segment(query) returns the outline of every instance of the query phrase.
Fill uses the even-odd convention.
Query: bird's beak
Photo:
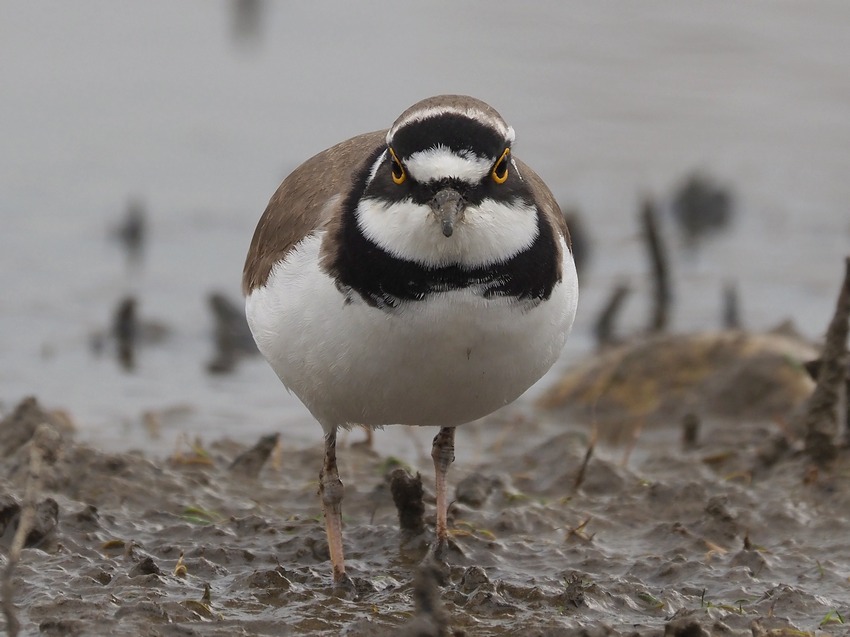
[[[437,192],[432,199],[430,203],[432,211],[437,219],[440,223],[442,232],[446,238],[453,235],[455,224],[462,219],[465,208],[465,202],[461,194],[457,191],[451,188],[446,188]]]

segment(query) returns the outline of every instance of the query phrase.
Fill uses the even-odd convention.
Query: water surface
[[[578,206],[595,243],[592,263],[583,277],[579,316],[561,365],[590,350],[592,321],[614,283],[626,277],[634,287],[622,329],[637,330],[647,321],[648,268],[637,226],[637,201],[646,194],[665,200],[684,173],[700,167],[735,189],[739,206],[735,229],[687,258],[670,223],[664,226],[675,261],[675,330],[695,330],[718,326],[721,288],[730,279],[738,283],[746,326],[762,330],[790,317],[808,337],[819,337],[829,319],[850,237],[850,48],[848,3],[747,2],[549,3],[257,3],[257,20],[236,21],[234,2],[56,2],[5,2],[0,21],[0,136],[0,228],[0,400],[7,409],[28,393],[70,412],[84,437],[106,447],[168,450],[179,432],[250,439],[280,429],[290,443],[316,442],[321,432],[260,359],[246,361],[235,374],[213,378],[203,368],[212,354],[206,294],[216,289],[238,299],[242,263],[256,220],[282,177],[311,154],[351,135],[388,126],[403,109],[424,96],[444,92],[472,93],[496,106],[518,131],[517,154],[539,171],[565,206]],[[164,344],[142,350],[136,372],[124,373],[111,356],[92,356],[89,335],[107,326],[114,306],[127,292],[139,295],[142,315],[168,323],[173,333]],[[151,235],[142,267],[131,271],[108,233],[134,196],[148,207]],[[415,445],[407,431],[380,433],[382,448],[409,454]],[[160,440],[152,440],[140,423],[144,410],[166,411]]]

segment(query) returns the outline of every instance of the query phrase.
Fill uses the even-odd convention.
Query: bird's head
[[[508,259],[532,243],[538,232],[538,221],[533,198],[511,154],[515,132],[492,107],[472,97],[448,95],[425,99],[407,109],[386,133],[386,146],[372,165],[357,210],[358,223],[365,235],[381,247],[399,257],[432,266],[457,265],[475,267]]]

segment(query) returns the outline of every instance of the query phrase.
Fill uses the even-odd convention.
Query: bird
[[[342,526],[343,486],[337,466],[337,432],[357,424],[376,429],[391,425],[438,427],[431,452],[435,473],[436,519],[432,551],[443,554],[449,540],[447,517],[447,472],[454,459],[455,428],[486,416],[517,399],[556,363],[568,337],[578,308],[578,283],[567,224],[553,195],[542,179],[513,153],[515,131],[494,108],[479,99],[463,95],[437,95],[420,101],[403,111],[389,128],[358,135],[316,154],[286,177],[270,200],[253,233],[243,272],[246,317],[258,348],[285,387],[299,399],[324,430],[324,460],[319,475],[319,497],[323,511],[334,584],[343,586],[352,582],[345,568]]]

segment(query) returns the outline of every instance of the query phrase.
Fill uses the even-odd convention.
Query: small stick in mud
[[[602,349],[609,345],[616,344],[617,340],[615,333],[615,323],[620,313],[625,300],[628,295],[631,291],[630,287],[625,283],[619,283],[614,288],[595,323],[594,328],[594,334],[596,338],[597,348]]]
[[[268,8],[263,0],[237,0],[230,3],[232,11],[231,18],[231,28],[232,38],[235,43],[243,46],[255,44],[261,40],[266,24],[265,14]]]
[[[140,199],[131,199],[128,203],[126,212],[123,220],[119,226],[114,229],[114,237],[121,243],[126,253],[128,265],[136,265],[140,262],[144,252],[147,236],[147,215],[145,206]]]
[[[850,395],[850,359],[848,359],[848,364],[845,382],[845,408],[844,419],[846,434],[850,439],[850,400],[846,400]],[[812,380],[817,381],[821,367],[822,359],[815,359],[804,363],[804,367]]]
[[[682,447],[686,450],[695,448],[698,444],[700,424],[701,424],[699,416],[692,412],[687,412],[682,419]]]
[[[31,440],[29,467],[25,494],[17,529],[13,538],[2,580],[2,606],[6,619],[7,636],[17,637],[20,627],[13,601],[13,576],[23,548],[35,521],[38,501],[41,490],[44,470],[55,462],[60,442],[60,434],[46,423],[38,426]]]
[[[592,542],[595,535],[595,533],[588,535],[586,532],[586,528],[593,518],[589,515],[575,527],[568,528],[565,540],[569,541],[575,538],[584,542],[588,543]]]
[[[185,552],[181,551],[177,562],[174,568],[173,573],[176,577],[185,578],[188,576],[188,569],[185,563],[184,558],[184,553]]]
[[[279,436],[278,432],[270,435],[263,436],[254,446],[238,455],[232,462],[228,468],[231,472],[240,474],[247,477],[257,477],[270,456],[278,444]]]
[[[565,589],[562,595],[565,603],[568,602],[577,608],[585,604],[585,590],[590,587],[590,584],[584,580],[582,576],[577,573],[572,573],[569,578],[564,580]],[[590,520],[588,519],[584,524]]]
[[[421,477],[418,473],[414,478],[405,469],[395,468],[390,475],[390,489],[398,513],[400,529],[403,537],[407,538],[414,537],[424,532],[425,528],[423,518],[424,514],[423,489]]]
[[[232,372],[241,357],[259,353],[248,325],[243,306],[232,301],[222,293],[213,292],[208,295],[207,299],[214,321],[214,333],[215,355],[207,364],[207,372],[214,374],[219,374]]]
[[[594,424],[591,435],[585,455],[574,482],[573,487],[573,493],[577,492],[585,478],[587,468],[594,451],[597,440],[598,434],[596,426]]]
[[[709,176],[699,172],[694,172],[686,177],[677,189],[671,203],[673,218],[678,224],[684,237],[686,246],[693,249],[702,238],[727,228],[734,219],[735,207],[735,198],[732,192]]]
[[[135,351],[138,334],[138,321],[136,307],[137,303],[135,297],[129,296],[121,300],[114,313],[112,331],[117,343],[119,361],[123,368],[128,371],[132,370],[135,365]]]
[[[723,329],[736,330],[741,328],[740,307],[738,288],[734,282],[726,282],[723,289],[722,322]]]
[[[431,566],[423,565],[417,570],[413,584],[413,596],[415,603],[415,617],[409,622],[393,633],[397,637],[448,637],[450,633],[449,620],[441,600],[439,591],[440,573]]]
[[[822,465],[834,459],[837,455],[836,434],[839,427],[839,419],[845,416],[839,412],[846,389],[848,321],[850,317],[850,256],[845,261],[845,274],[836,305],[836,309],[827,331],[815,388],[806,405],[804,416],[805,434],[805,450],[815,463]]]
[[[669,312],[672,296],[667,253],[659,230],[655,203],[648,198],[644,201],[641,213],[641,220],[643,228],[643,235],[647,243],[652,269],[654,288],[654,295],[653,310],[649,328],[649,332],[660,332],[666,329],[669,319]]]

